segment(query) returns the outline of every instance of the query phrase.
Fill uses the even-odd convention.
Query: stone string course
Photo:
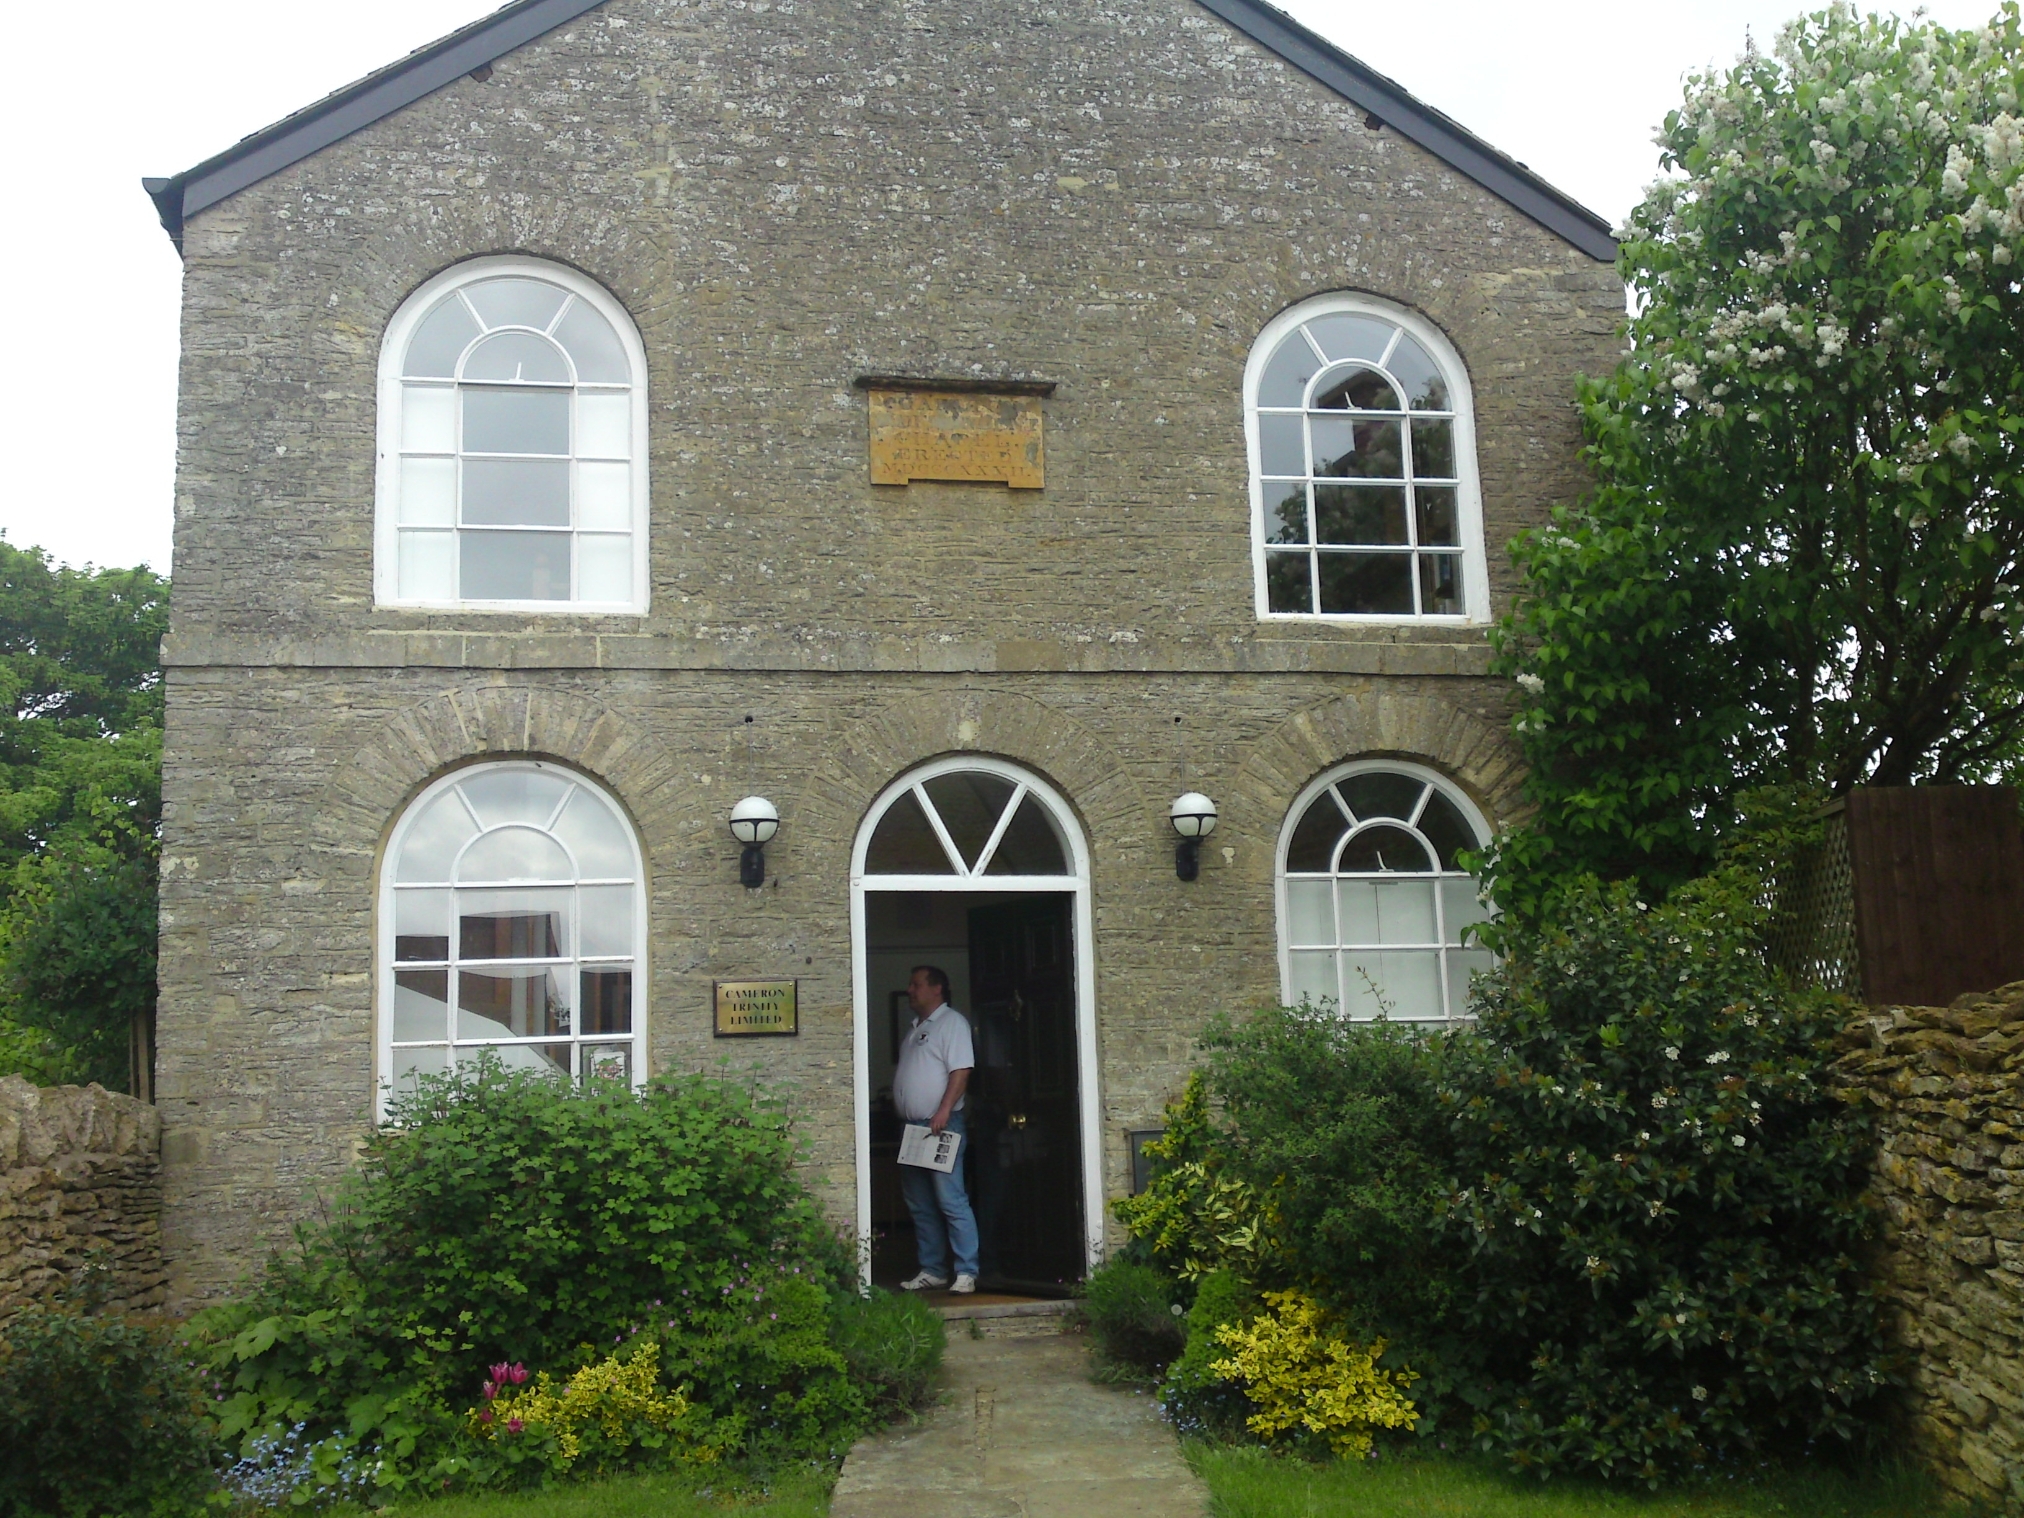
[[[0,1077],[0,1325],[27,1304],[76,1283],[90,1267],[106,1270],[110,1289],[105,1306],[126,1312],[159,1308],[167,1296],[160,1237],[160,1118],[152,1105],[98,1086],[38,1088],[19,1076]]]
[[[1909,1360],[1908,1430],[1913,1448],[1958,1495],[2009,1513],[2024,1512],[2024,1085],[2024,981],[1987,994],[1963,997],[1947,1008],[1878,1008],[1855,1030],[1840,1066],[1843,1079],[1876,1109],[1880,1120],[1876,1188],[1887,1214],[1886,1247],[1878,1264],[1897,1341]]]

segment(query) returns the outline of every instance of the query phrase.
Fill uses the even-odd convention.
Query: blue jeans
[[[949,1175],[915,1165],[899,1165],[902,1191],[915,1225],[918,1263],[921,1271],[948,1279],[951,1251],[953,1247],[955,1273],[974,1275],[978,1272],[978,1230],[964,1182],[966,1140]],[[960,1110],[951,1115],[947,1130],[964,1135],[966,1113]]]

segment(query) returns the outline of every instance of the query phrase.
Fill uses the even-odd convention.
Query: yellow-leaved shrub
[[[1299,1432],[1325,1439],[1337,1455],[1368,1455],[1372,1444],[1371,1429],[1409,1427],[1418,1416],[1406,1390],[1419,1377],[1409,1369],[1387,1370],[1377,1366],[1386,1346],[1382,1339],[1362,1347],[1350,1341],[1329,1319],[1321,1305],[1297,1290],[1265,1292],[1265,1310],[1246,1323],[1224,1325],[1215,1330],[1216,1341],[1230,1353],[1212,1363],[1212,1373],[1238,1385],[1256,1409],[1246,1420],[1251,1431],[1268,1439]]]
[[[497,1386],[497,1395],[468,1414],[468,1426],[480,1439],[496,1443],[520,1442],[559,1473],[584,1460],[591,1469],[605,1469],[651,1449],[699,1463],[716,1460],[718,1451],[709,1437],[710,1419],[680,1392],[662,1388],[660,1346],[653,1338],[640,1338],[625,1355],[615,1355],[581,1369],[562,1382],[543,1371],[525,1389]]]

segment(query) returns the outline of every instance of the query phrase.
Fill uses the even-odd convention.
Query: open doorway
[[[859,1236],[861,1270],[877,1284],[894,1285],[916,1269],[912,1221],[901,1196],[897,1155],[902,1126],[890,1095],[901,1041],[912,1019],[903,993],[913,966],[934,964],[950,976],[952,1005],[970,1021],[977,1063],[966,1102],[969,1136],[962,1164],[979,1227],[981,1289],[1020,1295],[1062,1295],[1075,1287],[1101,1248],[1101,1196],[1096,1154],[1096,1106],[1086,850],[1060,799],[1039,780],[993,760],[938,761],[893,785],[872,808],[860,838],[852,881],[858,994]]]

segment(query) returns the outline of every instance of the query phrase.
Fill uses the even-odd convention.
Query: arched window
[[[884,799],[863,849],[862,876],[946,876],[997,881],[1007,877],[1066,877],[1083,873],[1071,860],[1055,810],[1060,803],[1013,769],[987,761],[952,761],[932,766]]]
[[[1282,312],[1259,337],[1246,373],[1246,407],[1252,478],[1257,611],[1260,617],[1486,620],[1488,606],[1470,394],[1460,359],[1437,329],[1410,313],[1361,297],[1332,294]]]
[[[388,327],[381,361],[376,580],[379,603],[399,606],[642,612],[646,609],[647,450],[644,349],[626,312],[598,285],[563,267],[528,259],[491,258],[460,265],[430,281],[404,304]]]
[[[1432,773],[1394,760],[1340,766],[1308,787],[1291,811],[1280,847],[1278,878],[1282,982],[1286,1002],[1338,1008],[1357,1020],[1384,1015],[1398,1021],[1434,1021],[1467,1016],[1468,976],[1491,965],[1489,951],[1467,945],[1467,929],[1490,915],[1478,898],[1478,882],[1458,861],[1459,854],[1487,843],[1487,829],[1472,804]]]
[[[462,769],[435,783],[412,804],[394,830],[381,883],[380,1050],[383,1093],[491,1051],[508,1065],[565,1075],[645,1079],[644,977],[637,968],[646,930],[642,866],[634,831],[614,801],[590,781],[556,765],[517,760]]]

